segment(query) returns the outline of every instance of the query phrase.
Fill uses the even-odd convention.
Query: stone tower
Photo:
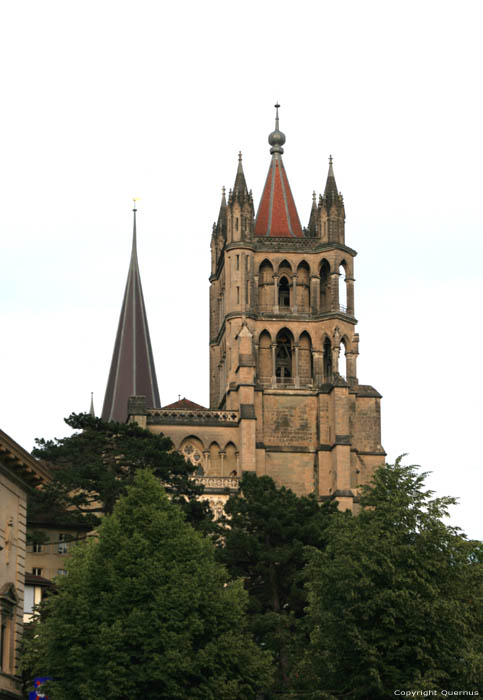
[[[322,498],[337,497],[342,508],[352,508],[360,484],[369,480],[373,469],[385,461],[380,434],[380,394],[371,386],[359,384],[357,373],[358,339],[354,305],[354,250],[345,244],[345,203],[337,189],[331,157],[325,189],[318,202],[314,194],[308,227],[302,229],[282,158],[285,136],[280,130],[277,104],[275,129],[269,136],[271,161],[256,217],[251,193],[247,188],[240,154],[234,186],[227,199],[224,190],[217,223],[213,227],[211,242],[210,311],[210,408],[236,411],[239,418],[239,452],[241,469],[266,474],[299,493],[315,492]]]

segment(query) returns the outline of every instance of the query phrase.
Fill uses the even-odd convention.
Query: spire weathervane
[[[275,128],[275,130],[279,130],[279,115],[278,111],[280,106],[279,102],[277,101],[278,102],[274,105],[276,109]]]
[[[270,152],[272,154],[283,154],[283,147],[282,147],[285,142],[285,136],[279,129],[279,112],[278,112],[280,105],[278,102],[274,105],[276,109],[275,126],[275,130],[269,135],[268,140],[271,147]]]

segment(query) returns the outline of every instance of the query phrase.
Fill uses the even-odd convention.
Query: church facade
[[[315,493],[321,500],[337,497],[341,508],[357,509],[358,489],[384,461],[380,425],[380,395],[372,386],[359,383],[357,372],[358,343],[354,301],[354,250],[345,243],[345,205],[336,185],[331,157],[324,193],[316,201],[315,192],[308,226],[302,229],[282,158],[285,135],[279,130],[278,105],[275,129],[269,136],[271,160],[257,213],[245,180],[240,153],[233,189],[223,198],[211,239],[210,308],[210,408],[205,408],[185,399],[161,408],[135,249],[135,228],[131,263],[102,418],[135,421],[150,430],[168,435],[178,450],[197,467],[197,478],[205,484],[205,492],[215,508],[220,508],[230,492],[237,489],[240,475],[247,470],[266,475],[299,494]]]

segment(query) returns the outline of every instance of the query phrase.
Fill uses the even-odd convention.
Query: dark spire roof
[[[284,166],[282,159],[283,145],[286,139],[284,134],[279,130],[278,103],[276,103],[276,111],[275,129],[269,136],[270,151],[272,157],[266,181],[260,202],[255,223],[255,235],[259,236],[288,237],[303,237],[302,229]]]
[[[107,386],[102,414],[102,420],[111,421],[126,422],[128,398],[134,395],[145,395],[147,407],[160,407],[160,401],[152,350],[137,258],[136,231],[136,206],[134,206],[133,236],[132,251],[128,275]]]

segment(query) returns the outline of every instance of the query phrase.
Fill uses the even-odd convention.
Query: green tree
[[[139,469],[148,469],[161,480],[173,501],[181,506],[194,526],[204,527],[212,520],[208,505],[198,498],[204,489],[190,478],[193,474],[195,467],[187,462],[178,452],[172,451],[173,445],[169,438],[151,433],[135,424],[125,424],[103,421],[88,414],[73,414],[64,421],[77,432],[65,438],[51,440],[37,439],[33,455],[46,461],[52,468],[53,481],[32,493],[29,502],[29,517],[35,519],[45,513],[66,523],[66,517],[73,522],[86,521],[94,527],[100,522],[100,515],[111,514],[119,497],[123,495]]]
[[[259,645],[272,651],[277,667],[275,691],[284,691],[292,687],[294,666],[308,642],[308,631],[304,622],[304,609],[307,603],[302,573],[305,565],[304,547],[308,545],[323,548],[326,542],[326,526],[336,505],[328,503],[321,506],[313,496],[299,497],[286,487],[278,488],[269,476],[258,477],[252,473],[245,473],[241,481],[239,494],[230,497],[225,507],[224,531],[218,552],[219,560],[224,563],[233,577],[242,577],[249,596],[249,615],[251,628]]]
[[[229,582],[227,572],[216,562],[212,543],[186,523],[181,510],[170,502],[159,482],[150,472],[142,471],[137,474],[111,515],[104,518],[96,537],[76,548],[67,566],[67,574],[58,580],[58,593],[46,601],[41,617],[26,645],[23,664],[30,674],[50,675],[56,679],[49,692],[53,700],[70,700],[75,697],[91,700],[133,700],[190,698],[208,700],[253,699],[270,682],[271,656],[257,647],[246,630],[245,604],[246,596],[241,582]]]
[[[338,513],[328,526],[328,543],[325,551],[311,549],[307,572],[311,642],[299,674],[306,690],[319,690],[312,697],[357,698],[391,698],[396,689],[483,689],[483,631],[482,626],[483,563],[481,543],[468,541],[457,529],[444,523],[449,507],[455,503],[454,498],[434,498],[433,493],[424,487],[425,474],[419,474],[415,466],[402,466],[400,457],[394,465],[387,465],[376,471],[372,484],[363,488],[361,499],[362,512],[354,518],[350,513]]]

